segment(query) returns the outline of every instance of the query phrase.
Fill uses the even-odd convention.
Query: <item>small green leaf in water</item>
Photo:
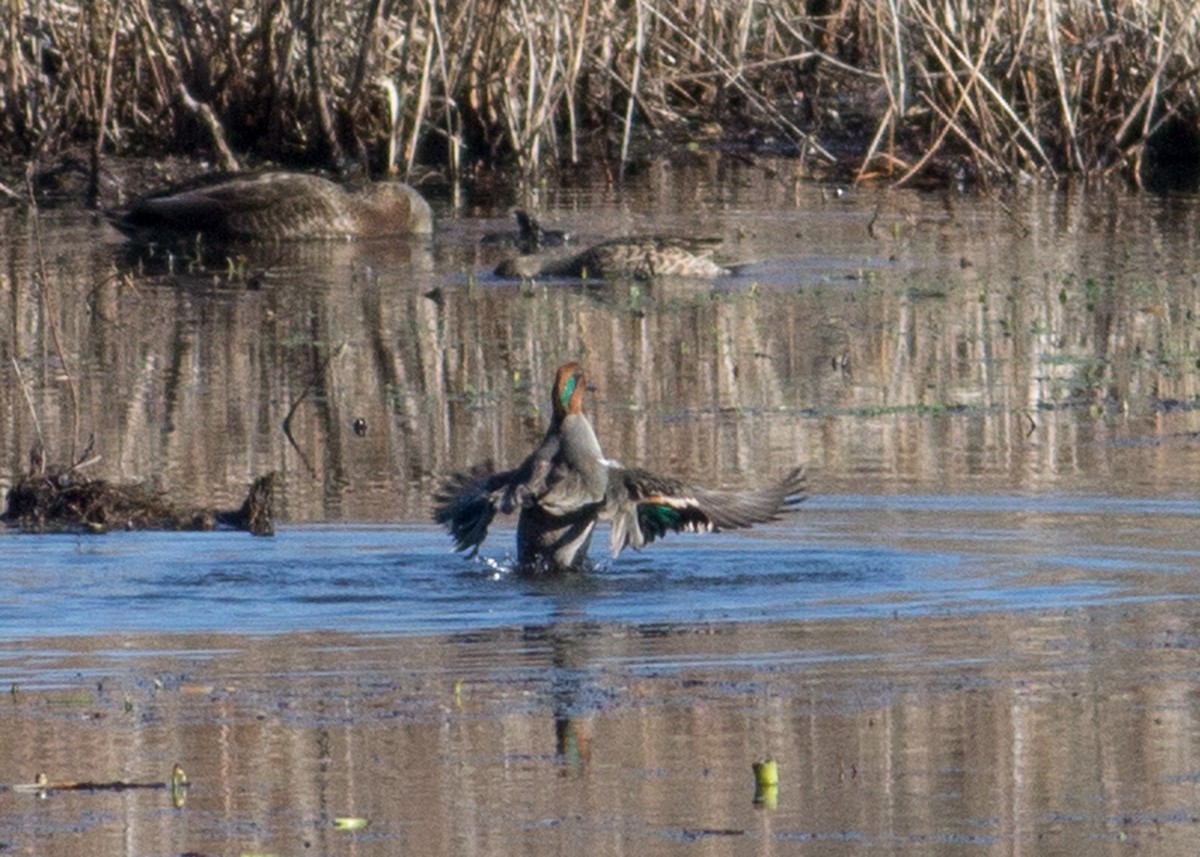
[[[187,791],[189,784],[188,778],[182,766],[177,762],[173,767],[169,782],[169,787],[173,805],[178,809],[182,809],[186,802]]]
[[[777,761],[773,758],[754,762],[752,766],[756,779],[756,783],[761,786],[777,786],[779,781],[778,776],[778,768]]]
[[[756,782],[754,801],[755,806],[773,810],[777,808],[779,782],[777,761],[773,758],[754,762],[752,766]]]
[[[352,831],[365,829],[370,824],[369,819],[362,817],[338,817],[334,819],[334,829],[341,830]]]

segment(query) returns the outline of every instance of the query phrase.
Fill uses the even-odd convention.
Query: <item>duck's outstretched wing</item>
[[[470,556],[475,556],[497,511],[509,513],[525,502],[529,472],[526,466],[506,471],[496,471],[491,461],[474,466],[468,471],[453,474],[444,481],[434,496],[434,521],[447,527],[454,540],[456,551],[470,551]]]
[[[778,482],[765,488],[742,490],[710,489],[688,485],[678,480],[653,474],[641,469],[616,467],[610,471],[605,510],[602,517],[611,521],[610,547],[614,558],[627,546],[638,549],[670,532],[697,532],[744,528],[778,519],[780,514],[794,507],[806,498],[806,475],[803,467],[794,469]]]

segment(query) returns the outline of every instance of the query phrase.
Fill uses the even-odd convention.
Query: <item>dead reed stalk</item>
[[[1200,116],[1200,7],[1188,0],[990,0],[782,0],[770,3],[717,0],[433,0],[330,4],[321,0],[98,0],[88,4],[19,0],[0,8],[0,147],[12,159],[38,162],[77,144],[90,147],[94,163],[104,153],[161,152],[210,153],[227,169],[258,159],[339,167],[354,159],[378,171],[414,172],[420,164],[444,169],[452,180],[469,169],[510,162],[530,177],[558,161],[628,160],[667,141],[688,141],[718,125],[726,142],[769,143],[822,164],[906,182],[946,159],[962,159],[984,176],[1133,171],[1155,134],[1174,122],[1195,127]]]

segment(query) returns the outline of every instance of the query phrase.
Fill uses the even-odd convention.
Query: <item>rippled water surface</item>
[[[551,624],[565,617],[583,622],[676,625],[931,615],[945,612],[1022,611],[1193,597],[1200,589],[1199,506],[1191,500],[1108,499],[1066,496],[1018,497],[875,495],[817,497],[786,521],[744,534],[683,536],[613,561],[603,559],[591,575],[560,579],[530,579],[509,573],[513,529],[498,527],[480,558],[469,560],[450,555],[446,535],[427,526],[284,527],[273,540],[230,534],[123,533],[106,536],[9,536],[0,564],[7,583],[0,607],[0,625],[9,639],[70,635],[201,633],[281,634],[296,630],[383,634],[460,634],[483,628]]]
[[[152,485],[182,503],[235,506],[253,476],[279,473],[278,535],[122,533],[101,536],[0,534],[0,854],[239,854],[1124,853],[1193,854],[1200,824],[1200,621],[1198,244],[1196,199],[1026,192],[977,199],[814,187],[791,179],[789,165],[700,159],[641,177],[623,193],[602,185],[555,190],[534,201],[545,220],[590,240],[638,230],[720,235],[740,275],[711,283],[506,284],[488,274],[503,252],[478,240],[508,222],[504,204],[434,201],[442,223],[434,242],[248,249],[236,260],[161,260],[132,255],[108,227],[78,212],[44,212],[36,233],[19,212],[4,212],[5,300],[0,307],[0,477],[22,473],[35,439],[60,463],[94,437],[93,476]],[[594,573],[561,581],[511,575],[512,521],[498,523],[478,560],[456,556],[428,519],[430,493],[448,471],[483,459],[516,462],[544,431],[551,374],[566,359],[582,359],[597,387],[587,406],[608,455],[694,480],[746,486],[806,463],[814,496],[794,514],[750,532],[672,538],[610,561],[597,538]],[[778,760],[779,790],[756,795],[752,761]],[[162,785],[177,762],[192,781],[179,807]],[[88,788],[21,789],[38,775]],[[338,830],[341,816],[366,818],[366,829]]]

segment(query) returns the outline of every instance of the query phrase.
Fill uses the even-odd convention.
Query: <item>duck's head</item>
[[[358,237],[389,237],[399,234],[430,234],[433,230],[434,220],[432,210],[426,200],[413,188],[399,181],[385,181],[368,185],[358,196],[356,210],[360,224]]]
[[[558,368],[553,393],[553,405],[555,418],[560,420],[570,414],[581,414],[583,398],[587,386],[585,374],[582,366],[576,362],[570,362]]]

